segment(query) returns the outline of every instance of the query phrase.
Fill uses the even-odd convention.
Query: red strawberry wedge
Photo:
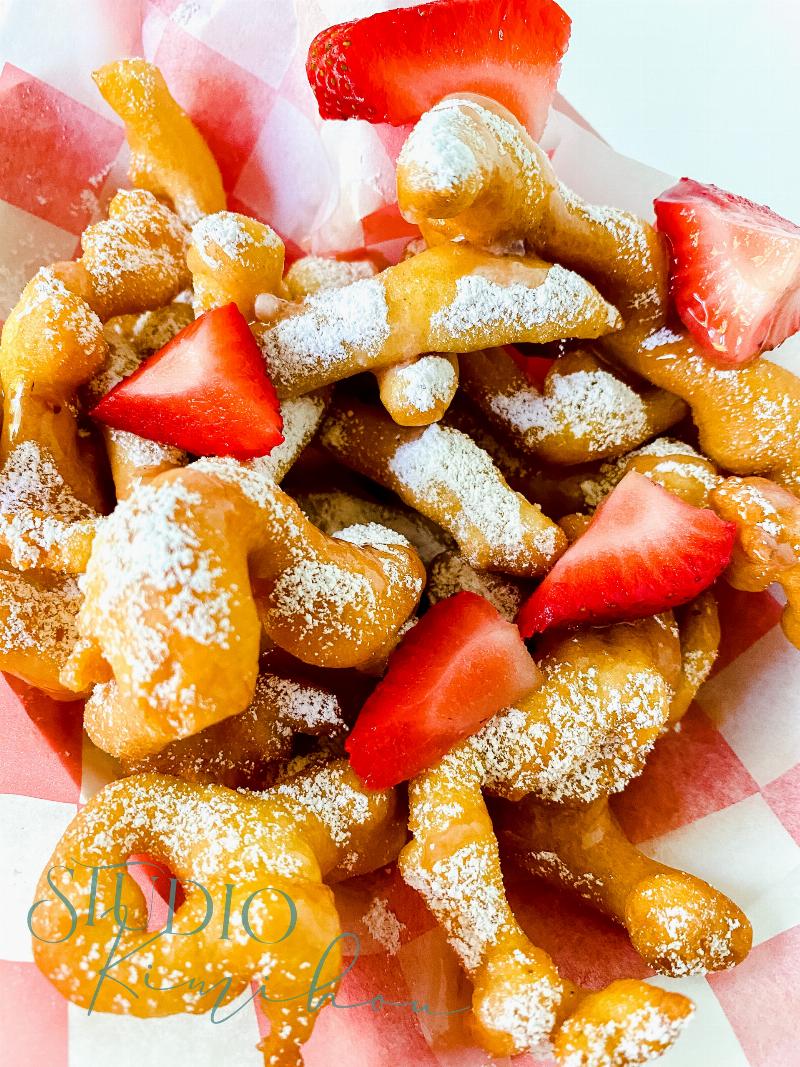
[[[411,778],[432,765],[456,744],[475,732],[495,713],[540,685],[540,674],[513,624],[506,621],[486,599],[471,592],[461,592],[434,605],[405,637],[391,656],[386,674],[366,702],[346,743],[353,769],[369,788],[385,789]]]
[[[518,368],[522,371],[529,383],[533,385],[540,393],[544,392],[547,375],[556,362],[554,358],[528,355],[513,345],[505,345],[505,350],[511,357]]]
[[[202,456],[232,456],[242,460],[267,454],[283,440],[280,405],[262,356],[244,317],[233,302],[200,316],[101,399],[90,415],[110,426]]]
[[[570,19],[554,0],[441,0],[410,7],[401,7],[323,30],[311,43],[305,67],[323,119],[357,118],[400,125],[414,122],[444,96],[456,92],[478,92],[497,99],[523,121],[534,138],[541,137],[570,36]]]
[[[654,201],[659,229],[666,235],[672,250],[671,289],[679,316],[711,361],[722,367],[734,367],[746,364],[765,351],[771,350],[800,329],[800,228],[767,208],[713,186],[685,178]]]
[[[721,520],[711,509],[693,507],[637,472],[629,472],[600,506],[587,530],[562,556],[521,609],[516,623],[526,638],[551,628],[579,624],[600,625],[652,615],[688,602],[713,583],[731,560],[736,524]]]

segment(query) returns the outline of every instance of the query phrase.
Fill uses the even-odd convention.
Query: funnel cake
[[[800,489],[800,379],[765,357],[737,370],[720,370],[707,361],[687,333],[674,331],[668,321],[668,261],[663,239],[645,221],[618,209],[588,205],[559,182],[547,157],[510,113],[490,99],[465,94],[445,99],[419,120],[399,156],[397,173],[399,202],[405,217],[419,225],[428,244],[461,239],[483,248],[518,249],[520,243],[586,276],[620,312],[626,327],[602,339],[601,347],[610,357],[657,386],[680,397],[690,406],[704,452],[725,469],[739,475],[761,474],[792,490]]]
[[[443,425],[459,430],[468,436],[489,455],[511,487],[531,501],[538,503],[546,514],[555,518],[583,507],[585,503],[582,485],[585,480],[594,476],[598,467],[597,463],[567,468],[553,464],[547,464],[515,449],[511,443],[490,430],[482,413],[467,400],[463,389],[456,397],[442,420]]]
[[[489,457],[466,434],[435,424],[424,429],[399,427],[377,409],[345,396],[335,400],[320,432],[320,441],[337,460],[395,491],[407,503],[452,534],[465,558],[475,567],[529,577],[542,573],[567,546],[563,532],[535,506],[510,489]]]
[[[306,516],[325,533],[334,534],[350,526],[375,523],[393,530],[405,537],[412,544],[426,567],[440,553],[453,547],[454,543],[447,533],[420,513],[398,504],[385,504],[353,495],[340,490],[328,492],[299,493],[294,498]]]
[[[729,898],[697,877],[653,861],[626,839],[604,796],[586,804],[555,804],[530,795],[518,805],[500,803],[494,809],[498,836],[504,849],[521,867],[579,895],[624,926],[637,952],[655,971],[675,977],[726,970],[747,957],[752,941],[752,929],[745,915]],[[682,666],[668,718],[670,726],[679,721],[714,663],[720,636],[716,602],[709,591],[684,610],[680,632]]]
[[[579,464],[622,455],[681,420],[687,412],[686,404],[670,394],[648,386],[634,388],[588,348],[572,351],[557,360],[547,375],[543,393],[531,384],[506,351],[499,349],[469,354],[461,359],[461,377],[466,395],[484,415],[518,450],[552,464]]]
[[[556,885],[576,893],[625,927],[638,954],[657,972],[675,977],[721,971],[731,968],[746,957],[752,944],[752,930],[746,916],[729,898],[699,878],[654,861],[632,845],[613,816],[606,798],[578,807],[546,803],[529,796],[517,806],[503,805],[497,818],[497,832],[504,850],[527,870]]]
[[[142,59],[134,58],[110,63],[94,72],[93,77],[103,97],[124,122],[131,154],[129,178],[133,185],[169,200],[184,223],[191,225],[203,215],[223,210],[225,206],[225,195],[218,166],[206,143],[189,118],[172,97],[158,68]]]
[[[616,982],[597,992],[580,989],[562,977],[547,953],[532,944],[518,924],[505,898],[497,842],[481,791],[481,769],[474,750],[464,749],[459,763],[435,768],[416,779],[410,787],[410,827],[415,840],[402,851],[399,864],[406,880],[421,893],[446,932],[474,986],[471,1024],[477,1040],[491,1055],[506,1056],[526,1052],[543,1053],[552,1039],[560,1063],[583,1062],[570,1059],[573,1049],[591,1041],[596,1026],[601,1028],[609,1043],[608,1054],[588,1061],[600,1065],[623,1065],[641,1061],[625,1055],[625,1049],[636,1049],[648,1034],[650,1052],[657,1055],[671,1045],[692,1012],[691,1002],[677,994],[666,994],[639,981]]]
[[[367,370],[376,371],[426,353],[456,353],[517,341],[543,342],[566,337],[595,338],[622,325],[617,312],[577,275],[533,257],[496,257],[462,245],[450,244],[427,250],[369,278],[314,293],[300,305],[277,306],[273,321],[253,327],[280,397],[293,397]]]
[[[356,527],[331,539],[311,525],[294,502],[260,471],[231,462],[209,460],[164,474],[136,489],[101,526],[95,539],[83,586],[86,598],[78,619],[83,643],[64,671],[65,682],[81,690],[112,677],[119,689],[111,706],[125,719],[126,759],[141,758],[248,707],[254,693],[262,626],[272,641],[304,661],[323,666],[351,666],[369,660],[410,616],[421,594],[424,572],[418,557],[403,538],[378,526]],[[97,739],[103,748],[115,744],[117,716],[109,715],[110,737]]]
[[[78,260],[55,264],[53,270],[69,289],[82,297],[103,321],[115,316],[159,307],[172,301],[189,283],[190,277],[185,261],[187,232],[180,220],[151,194],[143,189],[117,191],[109,206],[109,217],[87,228],[80,239],[84,254]]]
[[[256,298],[263,293],[282,295],[284,291],[282,280],[285,250],[283,242],[271,227],[246,216],[227,211],[220,211],[200,219],[192,228],[187,254],[187,263],[192,275],[196,315],[234,301],[247,321],[255,319]]]
[[[782,627],[787,638],[800,649],[800,502],[792,493],[768,480],[760,478],[727,478],[711,493],[711,504],[721,517],[737,523],[737,533],[732,561],[725,575],[730,585],[746,591],[760,591],[777,581],[782,587],[787,601],[782,618]]]
[[[587,1003],[583,993],[562,980],[548,956],[528,942],[505,901],[495,836],[481,790],[512,800],[528,796],[522,806],[499,804],[500,823],[515,855],[524,853],[523,865],[579,892],[611,914],[623,916],[638,950],[658,969],[675,974],[725,969],[746,956],[750,946],[750,926],[734,903],[702,881],[645,859],[627,842],[608,811],[607,797],[637,775],[658,734],[683,712],[713,663],[719,636],[715,601],[706,593],[679,631],[669,615],[548,641],[541,664],[545,683],[519,707],[505,710],[412,783],[410,793],[412,842],[401,854],[401,870],[443,924],[476,988],[473,1003],[477,1039],[492,1054],[507,1055],[531,1049],[550,1038],[560,1063],[634,1064],[636,1020],[652,1008],[650,987],[638,982],[613,983]],[[664,1038],[648,1051],[653,1056],[667,1049],[691,1008],[683,999],[674,1004],[673,1030],[664,1018],[651,1030]],[[616,1008],[624,985],[631,1017]],[[527,826],[528,811],[540,822]]]
[[[238,793],[221,786],[191,784],[159,774],[144,774],[113,782],[88,802],[66,830],[41,876],[31,917],[34,957],[39,967],[67,999],[84,1008],[144,1018],[187,1012],[197,1014],[231,1002],[256,980],[261,1004],[272,1026],[261,1046],[266,1067],[296,1067],[301,1061],[299,1047],[309,1038],[316,1016],[306,1004],[314,964],[319,961],[316,989],[336,989],[342,966],[338,938],[341,930],[332,894],[323,880],[372,870],[388,860],[406,835],[395,792],[365,792],[344,762],[310,764],[265,793]],[[142,892],[123,868],[131,854],[154,855],[164,861],[185,889],[185,901],[175,909],[172,930],[155,935],[146,931],[147,907]],[[127,957],[125,969],[103,974],[103,962]],[[200,926],[210,896],[214,910],[207,925]],[[255,907],[245,904],[250,894],[259,895]]]
[[[506,709],[412,782],[410,790],[410,822],[413,838],[399,858],[404,878],[420,892],[446,930],[475,986],[473,1009],[479,1039],[488,1052],[505,1056],[537,1048],[572,1013],[578,993],[563,983],[548,956],[528,943],[505,901],[496,840],[481,790],[516,800],[530,793],[556,800],[590,800],[621,789],[641,768],[645,757],[668,718],[673,684],[681,672],[678,633],[667,617],[580,633],[552,642],[540,664],[545,680],[519,707]],[[644,1006],[651,993],[644,985],[638,992]],[[681,1016],[688,1013],[688,1002],[680,998]],[[610,1011],[614,1000],[611,989],[605,991]]]
[[[29,283],[5,323],[0,344],[0,372],[3,384],[3,429],[0,441],[0,555],[6,562],[0,565],[0,667],[60,699],[75,698],[59,681],[59,675],[77,639],[76,618],[81,598],[75,579],[48,571],[79,572],[88,555],[98,511],[104,507],[103,486],[80,431],[75,408],[75,391],[100,367],[106,352],[100,321],[86,304],[59,281],[50,269],[41,269]]]
[[[60,682],[60,674],[78,641],[77,616],[83,599],[75,578],[42,570],[20,573],[0,563],[0,669],[43,691],[56,700],[70,701],[85,693],[77,693]]]
[[[443,551],[432,560],[428,569],[428,582],[425,590],[428,603],[432,605],[463,590],[474,592],[488,600],[505,619],[514,621],[525,596],[523,583],[508,575],[476,570],[455,551]]]
[[[338,736],[346,730],[339,703],[334,694],[310,682],[262,669],[257,678],[253,699],[247,709],[189,737],[174,741],[154,755],[122,765],[127,773],[159,772],[192,782],[223,785],[233,788],[261,789],[271,784],[292,754],[294,734]],[[112,735],[102,720],[115,698],[115,684],[110,682],[96,687],[86,705],[85,728],[91,738],[96,734],[107,740]],[[111,714],[118,725],[125,722],[112,707]],[[126,747],[123,740],[120,751]]]
[[[382,402],[395,421],[402,425],[427,425],[438,420],[450,404],[458,386],[458,361],[453,354],[426,353],[402,363],[386,367],[376,372]],[[378,273],[378,267],[371,259],[344,261],[309,255],[296,261],[288,271],[284,280],[292,301],[298,302],[317,293],[342,287],[357,281],[372,278]],[[266,317],[268,322],[275,312],[276,305],[272,305]]]

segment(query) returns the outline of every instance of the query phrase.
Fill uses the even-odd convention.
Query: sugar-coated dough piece
[[[349,526],[375,523],[395,531],[405,537],[413,546],[426,566],[440,553],[454,547],[454,541],[444,530],[416,511],[398,504],[388,505],[337,490],[328,492],[297,493],[295,500],[305,515],[326,534],[335,534]]]
[[[597,463],[568,468],[546,463],[514,448],[510,441],[501,439],[498,433],[490,430],[485,416],[469,401],[461,389],[443,418],[442,424],[461,431],[468,436],[489,455],[511,487],[531,501],[540,505],[545,513],[553,517],[558,517],[583,507],[585,502],[581,487],[586,478],[594,477],[598,467]]]
[[[55,264],[54,270],[70,289],[83,298],[103,321],[114,316],[158,308],[172,301],[191,282],[186,260],[187,231],[177,216],[146,190],[118,191],[109,205],[109,217],[88,227],[81,237],[83,255],[79,260]]]
[[[34,958],[39,968],[66,998],[85,1009],[146,1018],[185,1012],[199,1014],[236,999],[254,981],[265,990],[261,1005],[270,1020],[270,1034],[260,1043],[266,1067],[299,1067],[301,1046],[309,1037],[317,1015],[306,1004],[314,968],[319,964],[317,987],[335,991],[342,968],[339,937],[341,928],[332,892],[324,883],[344,867],[356,873],[374,869],[396,853],[406,833],[396,792],[366,792],[344,762],[310,764],[265,793],[239,793],[221,786],[193,784],[159,774],[140,774],[111,783],[90,800],[66,829],[40,879],[31,916]],[[123,866],[133,853],[160,857],[185,889],[185,900],[174,910],[173,933],[155,937],[146,931],[147,907],[145,897]],[[102,977],[102,963],[129,955],[126,964]],[[206,926],[202,922],[209,894],[214,909]],[[118,880],[120,905],[114,909]]]
[[[623,342],[609,350],[623,363],[655,384],[682,397],[690,406],[703,451],[721,467],[741,476],[762,475],[775,481],[796,494],[800,493],[800,380],[788,370],[763,357],[745,367],[724,371],[709,363],[687,336],[662,328],[638,344]]]
[[[96,676],[98,661],[107,664],[118,687],[116,702],[127,723],[126,759],[137,759],[245,709],[253,697],[262,627],[273,642],[305,662],[323,666],[352,666],[370,659],[410,616],[421,595],[424,571],[418,557],[402,537],[375,525],[348,540],[327,537],[309,522],[269,475],[242,464],[207,461],[166,473],[137,488],[98,529],[83,584],[86,599],[79,616],[80,633],[88,645],[66,666],[65,681],[82,689],[109,678]]]
[[[426,425],[439,420],[449,405],[458,387],[458,362],[453,354],[428,353],[399,364],[386,367],[376,372],[382,402],[395,421],[402,425]],[[296,261],[286,274],[285,283],[292,300],[299,301],[317,292],[344,286],[352,282],[373,277],[379,270],[372,260],[343,261],[315,256],[309,256]]]
[[[677,723],[689,709],[700,687],[709,676],[718,655],[721,636],[721,629],[717,602],[713,589],[708,589],[695,599],[677,611],[681,649],[681,677],[675,685],[669,716],[669,725]]]
[[[76,620],[83,599],[75,578],[43,571],[18,572],[0,564],[0,670],[24,681],[58,700],[75,700],[80,694],[62,684],[60,674],[68,658],[73,652],[78,636]]]
[[[282,277],[285,251],[283,242],[271,227],[247,216],[227,211],[220,211],[201,218],[192,228],[187,255],[187,263],[192,275],[196,314],[233,302],[249,322],[255,319],[255,299],[260,293],[283,294]]]
[[[567,546],[562,531],[535,506],[510,489],[488,455],[461,432],[435,424],[424,429],[400,427],[378,409],[345,397],[339,397],[333,404],[319,435],[322,443],[338,460],[396,492],[403,500],[452,534],[467,562],[480,569],[497,570],[529,578],[543,572]]]
[[[456,355],[445,353],[426,353],[405,363],[395,364],[377,372],[381,401],[396,423],[405,426],[426,426],[439,421],[449,406],[457,390],[459,382],[459,364]]]
[[[155,755],[123,764],[127,773],[159,772],[194,782],[225,785],[231,788],[261,789],[272,783],[279,763],[285,763],[291,755],[294,734],[340,735],[346,728],[338,701],[333,693],[309,682],[263,670],[257,677],[253,700],[246,710],[189,737],[172,742]],[[111,705],[115,695],[115,682],[97,685],[86,705],[84,724],[88,734],[101,749],[115,755],[120,731],[125,729],[125,721]]]
[[[411,783],[409,798],[412,841],[400,855],[403,877],[419,891],[444,928],[474,986],[474,1028],[481,1045],[496,1056],[538,1050],[550,1038],[561,1064],[636,1064],[665,1050],[676,1038],[692,1007],[683,998],[660,1003],[660,993],[640,983],[623,981],[591,995],[564,982],[547,955],[532,945],[519,927],[506,901],[494,828],[486,810],[483,791],[514,800],[535,795],[544,811],[598,810],[642,768],[644,757],[668,722],[673,696],[683,679],[682,640],[670,614],[547,640],[541,665],[544,682],[519,707],[506,709]],[[747,936],[737,934],[741,912],[704,883],[683,876],[684,900],[692,901],[694,920],[717,916],[738,959],[747,952]],[[709,947],[702,959],[732,962],[714,937],[701,943],[702,930],[696,930],[691,944]],[[518,805],[500,806],[505,828],[516,831]],[[575,846],[591,852],[592,838]],[[637,916],[630,929],[645,928]],[[730,930],[725,920],[731,916],[737,921]]]
[[[534,257],[497,257],[462,245],[450,244],[427,250],[369,278],[316,292],[301,304],[279,306],[274,320],[254,327],[280,397],[295,396],[367,370],[374,371],[428,353],[457,353],[516,341],[543,342],[567,337],[594,338],[620,327],[621,321],[615,309],[578,275]]]
[[[83,571],[90,552],[98,517],[94,509],[77,497],[66,483],[54,457],[33,439],[21,441],[8,455],[0,471],[0,558],[21,571],[40,569],[66,574],[77,574]]]
[[[299,302],[319,291],[346,286],[352,282],[372,278],[380,269],[372,259],[354,260],[340,260],[329,257],[310,255],[297,259],[287,271],[284,280],[291,301]]]
[[[561,1067],[632,1067],[658,1058],[669,1050],[692,1018],[695,1006],[684,997],[632,979],[621,979],[611,983],[604,989],[586,995],[575,1011],[563,1024],[553,1038],[553,1052]]]
[[[794,494],[764,478],[727,478],[711,494],[711,505],[722,518],[737,523],[737,531],[732,561],[724,576],[733,587],[749,591],[763,590],[775,581],[782,586],[787,600],[782,619],[782,626],[787,638],[800,649],[800,502]]]
[[[525,869],[574,892],[624,925],[636,950],[653,970],[675,977],[726,970],[743,960],[751,948],[752,930],[746,916],[730,899],[701,879],[652,860],[628,840],[604,797],[589,805],[571,806],[547,803],[529,796],[518,805],[502,804],[495,821],[502,847]]]
[[[426,588],[426,596],[431,605],[465,590],[473,592],[484,597],[509,621],[514,621],[525,595],[524,584],[510,576],[475,569],[455,551],[444,551],[432,560],[428,569],[428,582]]]
[[[681,676],[681,657],[678,630],[669,614],[545,639],[536,660],[543,674],[543,684],[517,706],[502,710],[464,744],[480,753],[484,786],[493,794],[516,800],[530,793],[546,799],[583,803],[622,789],[641,772],[645,759],[668,721],[673,694]]]
[[[49,268],[42,268],[28,284],[5,324],[0,345],[0,373],[3,383],[3,423],[0,441],[0,556],[19,570],[42,568],[65,573],[79,573],[85,565],[98,512],[105,508],[103,488],[95,457],[81,434],[77,418],[77,391],[93,376],[106,359],[107,348],[99,319],[81,298],[68,290]]]
[[[399,364],[384,368],[376,373],[382,402],[395,421],[402,425],[427,425],[438,420],[447,408],[458,387],[458,362],[453,354],[428,353]],[[291,299],[297,302],[323,290],[339,288],[352,282],[373,277],[379,271],[372,259],[345,261],[316,256],[307,256],[296,261],[288,271],[284,280]]]
[[[398,159],[398,200],[405,216],[419,225],[428,243],[462,238],[484,248],[518,248],[521,242],[543,256],[581,273],[619,309],[626,327],[599,342],[609,356],[657,386],[679,396],[690,406],[704,452],[723,468],[739,475],[765,475],[797,493],[800,488],[800,378],[764,357],[742,369],[722,370],[707,361],[686,332],[675,332],[668,324],[668,258],[664,240],[645,220],[615,208],[589,205],[559,182],[546,155],[507,110],[487,98],[467,95],[446,98],[420,120]]]
[[[678,422],[687,412],[686,404],[674,396],[643,383],[635,388],[589,348],[570,352],[556,361],[547,376],[543,393],[530,383],[505,349],[495,349],[468,354],[461,359],[461,379],[467,396],[499,430],[509,438],[516,448],[549,463],[573,465],[622,455]]]
[[[519,248],[521,244],[540,252],[546,246],[558,251],[555,261],[571,265],[570,259],[581,259],[595,267],[602,264],[604,295],[618,308],[627,326],[633,312],[638,321],[658,322],[667,293],[666,256],[663,239],[629,212],[587,205],[558,182],[548,158],[509,111],[491,99],[470,94],[446,97],[421,119],[399,155],[397,176],[399,204],[407,218],[419,225],[429,245],[444,240],[466,240],[478,247],[506,250]],[[436,126],[436,137],[428,136],[430,126]]]
[[[202,215],[224,210],[225,196],[218,166],[206,143],[190,119],[173,98],[159,69],[143,59],[133,58],[109,63],[94,72],[93,77],[103,97],[124,122],[131,155],[129,175],[132,184],[171,201],[177,213],[186,224],[193,224]]]
[[[483,772],[478,750],[463,744],[411,783],[409,796],[411,843],[401,852],[399,864],[405,881],[418,890],[442,926],[474,985],[471,1025],[478,1043],[492,1055],[506,1056],[529,1052],[542,1054],[553,1039],[558,1049],[559,1035],[569,1043],[587,1036],[587,1022],[597,1022],[610,1037],[606,1054],[590,1062],[606,1067],[640,1062],[625,1051],[634,1048],[641,1012],[652,1013],[651,1035],[665,1035],[654,1047],[661,1052],[672,1043],[691,1011],[691,1003],[679,995],[663,993],[640,982],[627,983],[627,1011],[621,1012],[615,982],[599,993],[582,990],[563,978],[547,953],[532,944],[518,924],[505,897],[497,840],[481,791]],[[561,1063],[582,1062],[563,1057]]]

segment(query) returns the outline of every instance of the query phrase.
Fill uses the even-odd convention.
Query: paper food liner
[[[0,28],[0,320],[37,266],[76,254],[80,234],[124,179],[127,154],[120,125],[94,88],[89,72],[116,57],[141,54],[160,65],[174,94],[207,138],[220,164],[231,207],[267,220],[284,236],[290,255],[376,246],[395,254],[411,233],[394,206],[394,160],[407,131],[355,122],[320,122],[303,70],[307,45],[319,28],[393,4],[357,0],[62,0],[56,3],[7,0]],[[797,1033],[800,1003],[800,659],[777,628],[781,608],[769,594],[744,595],[723,589],[724,649],[718,666],[679,731],[660,740],[644,773],[614,804],[626,830],[649,854],[708,879],[739,902],[754,924],[755,946],[749,958],[733,971],[705,978],[654,981],[692,996],[698,1011],[688,1031],[663,1061],[665,1067],[785,1067],[800,1062]],[[203,1015],[147,1020],[88,1014],[65,1002],[33,966],[26,917],[39,874],[76,807],[114,774],[113,764],[81,737],[80,705],[59,705],[18,682],[0,680],[0,903],[0,1060],[9,1067],[190,1064],[194,1067],[259,1067],[258,1017],[250,1004],[224,1024],[212,1025]],[[421,1007],[326,1007],[305,1052],[308,1067],[477,1066],[492,1062],[469,1042],[461,1016],[441,1014],[469,1003],[470,989],[440,931],[416,894],[391,869],[338,888],[343,928],[361,935],[361,954],[337,998],[342,1006],[376,998]],[[571,979],[595,988],[617,977],[649,976],[621,930],[570,897],[508,871],[509,896],[525,928]],[[564,106],[553,113],[544,139],[560,177],[588,199],[650,215],[652,198],[673,179],[614,153]],[[536,1061],[523,1055],[514,1064],[529,1067]]]

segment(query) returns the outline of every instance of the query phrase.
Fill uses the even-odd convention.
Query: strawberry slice
[[[527,355],[514,345],[505,345],[505,350],[511,357],[527,379],[540,393],[544,392],[545,383],[548,373],[556,361],[554,358]]]
[[[779,216],[766,207],[712,186],[685,178],[654,201],[659,228],[667,237],[672,249],[671,288],[678,313],[689,331],[714,363],[724,367],[743,366],[764,351],[771,350],[800,329],[800,227]]]
[[[107,425],[186,450],[195,455],[232,456],[242,460],[267,454],[283,441],[280,405],[262,356],[244,317],[233,302],[202,314],[101,399],[90,415]]]
[[[324,29],[310,44],[306,67],[323,119],[356,118],[399,125],[414,122],[440,99],[453,92],[477,92],[492,97],[512,111],[524,123],[535,140],[541,136],[569,40],[571,21],[554,0],[442,0],[388,11]]]
[[[491,716],[538,686],[541,678],[514,625],[506,621],[484,597],[463,591],[434,605],[405,637],[390,658],[387,673],[365,703],[346,744],[354,770],[369,788],[379,789],[392,787],[428,768],[456,744],[479,729]]]
[[[652,615],[688,602],[713,583],[730,561],[736,529],[735,524],[721,520],[711,509],[693,507],[637,472],[629,472],[600,506],[587,530],[562,556],[520,610],[517,623],[524,638],[554,627],[584,623],[597,625]]]

